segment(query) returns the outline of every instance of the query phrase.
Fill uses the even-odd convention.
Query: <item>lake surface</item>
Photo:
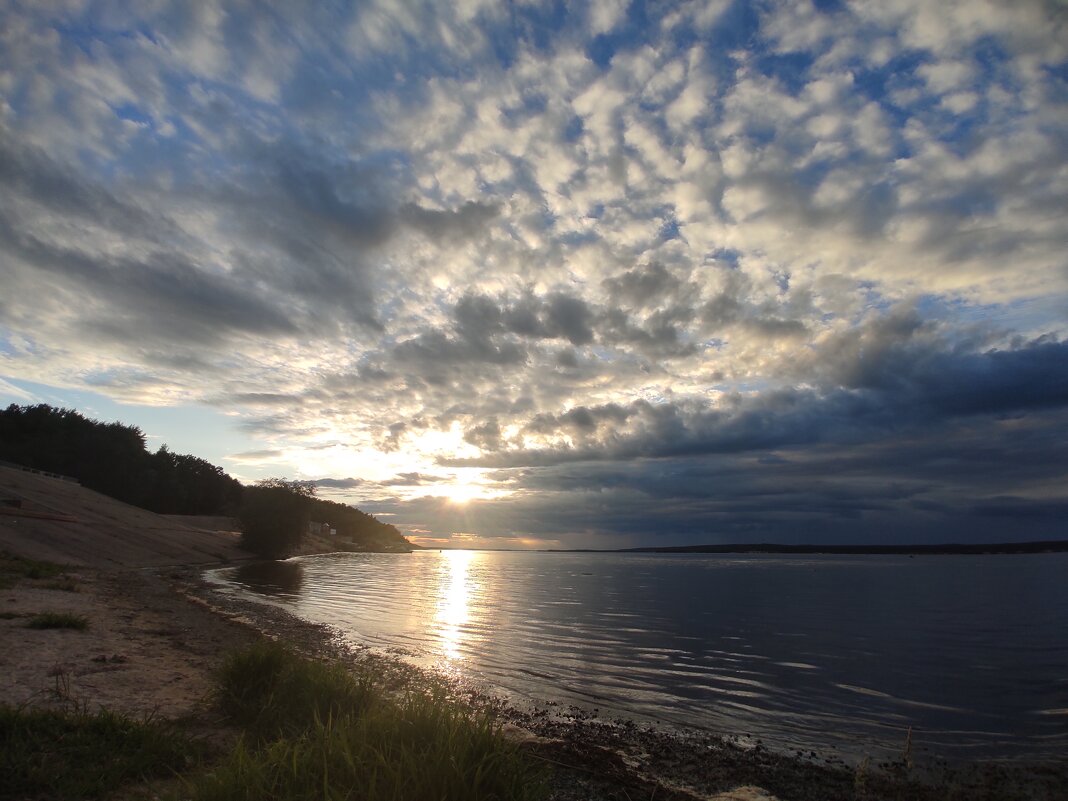
[[[1068,554],[1004,556],[813,556],[614,554],[448,551],[405,554],[334,554],[218,570],[208,575],[226,591],[280,605],[304,619],[337,627],[351,642],[400,651],[419,664],[453,672],[519,702],[548,701],[599,709],[601,715],[761,739],[772,747],[886,757],[900,754],[910,725],[916,750],[948,758],[1061,756],[1068,748]]]

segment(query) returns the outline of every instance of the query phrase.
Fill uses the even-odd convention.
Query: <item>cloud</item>
[[[455,211],[427,209],[414,204],[409,204],[401,208],[400,215],[401,219],[429,236],[439,239],[454,236],[473,236],[498,215],[500,210],[497,206],[484,204],[472,201],[468,201]]]
[[[939,341],[914,342],[918,321],[905,319],[894,325],[880,319],[870,337],[848,337],[860,345],[843,352],[836,341],[818,357],[833,360],[829,375],[839,380],[820,388],[783,388],[747,394],[725,394],[715,406],[693,400],[656,404],[638,400],[626,406],[576,407],[562,414],[537,414],[524,429],[551,444],[538,448],[503,449],[500,438],[473,440],[489,454],[481,457],[445,460],[448,465],[510,467],[604,460],[622,460],[768,451],[825,443],[858,443],[925,429],[939,431],[960,418],[979,415],[1007,415],[1068,407],[1068,342],[1034,341],[1013,350],[955,353],[939,348]]]
[[[345,479],[323,478],[314,480],[313,483],[316,487],[320,487],[335,490],[349,490],[357,488],[365,484],[365,480],[350,477]]]
[[[258,463],[267,460],[274,460],[284,456],[282,451],[275,449],[259,449],[230,454],[227,459],[242,463]]]
[[[526,531],[536,541],[603,536],[635,537],[660,514],[662,536],[758,536],[826,522],[842,536],[861,520],[872,538],[905,526],[926,532],[981,530],[1004,509],[1033,507],[1036,532],[1063,498],[1054,462],[1063,407],[1068,276],[1063,219],[1068,212],[1065,15],[1046,2],[729,3],[666,2],[651,20],[633,3],[410,5],[380,0],[352,8],[163,3],[128,9],[29,4],[0,11],[0,374],[53,386],[92,388],[124,402],[221,408],[260,444],[241,466],[266,471],[283,455],[348,499],[385,504],[394,518],[490,538]],[[459,509],[392,493],[465,470],[499,496],[467,505],[479,523],[462,524]],[[939,447],[951,457],[954,477],[936,476]],[[996,479],[998,461],[1007,475],[1032,476],[1033,484]]]
[[[25,403],[32,403],[38,400],[33,394],[17,386],[6,380],[0,379],[0,390],[5,394]]]
[[[495,451],[500,449],[502,433],[499,425],[496,419],[492,419],[467,429],[464,433],[464,440],[484,451]]]
[[[996,541],[1058,537],[1056,511],[1064,506],[1063,496],[1045,494],[1064,479],[1063,444],[1048,435],[1065,421],[1064,412],[1042,420],[965,421],[934,438],[928,433],[898,433],[875,442],[779,450],[766,455],[685,457],[561,464],[501,471],[526,489],[524,493],[502,501],[471,501],[462,511],[429,500],[400,504],[383,501],[378,508],[396,511],[400,524],[420,525],[444,537],[453,531],[494,533],[508,530],[515,536],[558,537],[573,547],[613,547],[661,542],[851,542]],[[1006,532],[1005,519],[1014,514],[1013,532]]]
[[[399,474],[393,478],[383,482],[380,482],[382,486],[388,487],[393,486],[418,486],[422,485],[448,483],[451,479],[446,476],[437,476],[414,472]]]

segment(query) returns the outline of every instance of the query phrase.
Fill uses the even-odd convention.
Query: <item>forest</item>
[[[193,455],[173,453],[165,444],[153,453],[146,448],[146,435],[140,428],[116,422],[106,423],[90,419],[74,410],[41,404],[23,406],[12,404],[0,412],[0,460],[74,478],[86,487],[116,499],[160,514],[248,516],[250,507],[264,497],[263,486],[246,487],[219,467]],[[331,525],[341,538],[364,550],[408,550],[410,546],[397,529],[352,506],[315,497],[314,485],[272,478],[263,484],[294,496],[290,500],[300,507],[300,521],[314,520]]]

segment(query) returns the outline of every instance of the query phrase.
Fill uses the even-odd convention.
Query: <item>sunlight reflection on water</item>
[[[214,577],[230,590],[283,606],[304,619],[333,626],[350,642],[383,648],[420,664],[486,685],[516,701],[538,699],[596,707],[607,713],[714,731],[748,733],[788,748],[836,747],[845,752],[897,754],[910,726],[918,747],[945,754],[1032,755],[1062,751],[1068,739],[1063,712],[1068,691],[1068,589],[1066,556],[905,558],[899,557],[790,557],[424,551],[411,554],[334,554],[214,571]]]
[[[440,638],[443,655],[449,660],[459,660],[464,658],[465,640],[471,637],[472,631],[466,627],[470,617],[469,602],[474,586],[468,570],[473,560],[477,558],[477,553],[469,551],[448,551],[438,565],[439,575],[439,594],[435,619],[437,636]]]

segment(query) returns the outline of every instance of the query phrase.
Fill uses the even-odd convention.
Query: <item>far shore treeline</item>
[[[340,550],[347,546],[357,550],[378,551],[410,550],[413,546],[393,527],[354,507],[315,497],[314,484],[273,479],[248,488],[219,467],[195,456],[171,452],[165,444],[154,453],[147,449],[145,433],[136,426],[92,420],[73,410],[57,408],[44,404],[24,406],[13,404],[0,412],[0,460],[77,479],[83,486],[129,504],[161,514],[221,516],[234,517],[246,523],[244,544],[252,551],[271,558],[285,556],[297,548],[309,521],[329,524],[335,531]]]

